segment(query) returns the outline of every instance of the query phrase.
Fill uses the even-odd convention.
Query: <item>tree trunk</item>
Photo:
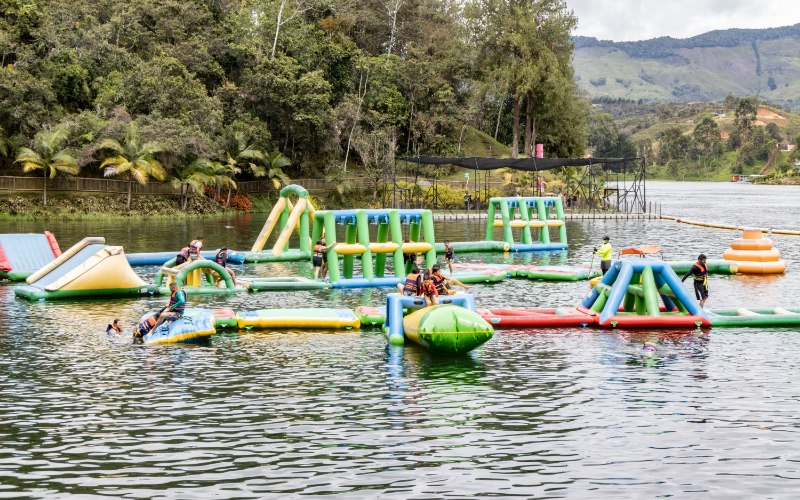
[[[526,99],[526,120],[525,133],[524,154],[529,157],[533,157],[531,138],[532,140],[531,105],[531,99],[530,94]]]
[[[132,181],[129,175],[129,184],[127,200],[127,209],[130,210],[131,197],[132,191]]]
[[[511,149],[511,157],[515,159],[518,158],[519,148],[519,133],[520,111],[520,101],[518,91],[515,83],[515,87],[513,99],[513,119],[512,136],[513,134]]]
[[[231,192],[231,188],[232,187],[228,186],[228,191],[226,205],[225,203],[225,208],[228,208],[230,202]]]
[[[45,173],[44,178],[44,180],[43,203],[43,204],[46,209],[47,203],[47,194],[46,190],[47,176],[47,170],[45,167],[44,171]]]
[[[279,36],[279,31],[281,24],[282,11],[285,5],[286,0],[282,0],[278,15],[275,35],[270,60],[274,60],[278,36]]]
[[[494,140],[496,141],[498,136],[500,122],[503,108],[504,101],[507,94],[505,93],[504,93],[499,103],[498,115],[496,124],[496,128],[494,136]]]

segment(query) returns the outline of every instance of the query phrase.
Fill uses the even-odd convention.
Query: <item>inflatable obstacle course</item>
[[[586,280],[601,275],[601,269],[597,266],[591,267],[591,262],[577,265],[535,266],[503,264],[484,264],[468,263],[466,264],[453,264],[454,269],[460,271],[452,276],[459,280],[465,282],[458,276],[462,273],[477,272],[489,273],[493,272],[500,273],[505,272],[507,277],[526,277],[530,279],[553,281],[573,281]]]
[[[494,237],[494,228],[500,226],[503,230],[503,241],[509,244],[509,251],[516,252],[568,249],[565,221],[561,197],[515,197],[513,198],[493,198],[489,199],[486,233],[486,241],[492,241]],[[558,227],[559,242],[551,242],[549,228]],[[515,242],[512,229],[521,228],[521,243]],[[531,227],[539,230],[538,241],[534,243],[531,231]],[[501,220],[495,220],[497,208],[500,208]],[[519,208],[520,218],[515,220],[514,211]],[[555,210],[557,219],[551,219],[551,210]]]
[[[395,210],[351,210],[317,211],[314,219],[312,239],[315,243],[325,233],[326,246],[339,243],[327,251],[330,281],[336,287],[394,286],[403,279],[413,263],[403,264],[403,253],[425,253],[426,267],[432,267],[436,262],[436,256],[433,220],[431,210]],[[385,278],[386,259],[388,254],[392,255],[395,277]],[[345,241],[339,242],[336,235],[336,224],[345,226]],[[362,276],[354,276],[354,263],[356,256],[360,256],[362,271]],[[401,224],[409,224],[409,243],[403,243]],[[377,242],[370,242],[369,224],[377,225]],[[343,256],[340,269],[339,256]],[[420,241],[421,235],[425,241]]]
[[[352,310],[346,309],[316,308],[314,309],[263,309],[237,313],[237,323],[239,328],[270,328],[293,329],[320,328],[336,329],[347,328],[360,328],[360,323],[359,319]]]
[[[513,308],[501,308],[497,309],[478,309],[477,311],[484,320],[496,327],[507,327],[511,328],[518,327],[537,327],[542,328],[587,326],[595,323],[595,317],[587,312],[583,312],[573,308],[537,309]]]
[[[308,191],[299,185],[289,185],[281,190],[277,201],[250,252],[245,253],[246,262],[302,261],[311,258],[313,245],[308,238],[309,232],[309,225],[313,222],[316,211],[309,199]],[[271,251],[262,251],[276,224],[279,226],[279,235]],[[299,236],[299,249],[290,249],[288,240],[295,229]],[[294,206],[289,198],[290,193],[298,196],[298,202]]]
[[[423,299],[391,293],[387,295],[385,324],[383,330],[391,345],[404,345],[406,338],[431,350],[455,354],[468,352],[480,346],[493,337],[493,328],[475,312],[474,299],[469,293],[439,298],[440,306],[428,307]],[[404,317],[404,310],[416,311]]]
[[[755,326],[759,327],[770,326],[796,326],[800,325],[800,308],[781,308],[744,308],[722,309],[712,309],[708,311],[713,327],[738,327]]]
[[[156,275],[155,284],[161,294],[169,294],[169,284],[175,281],[189,294],[205,294],[235,292],[246,292],[247,288],[243,286],[235,286],[232,278],[226,269],[212,261],[204,259],[190,260],[178,266],[175,265],[177,259],[173,258],[164,265]],[[222,280],[223,286],[216,286],[216,280]],[[166,283],[163,282],[166,277]]]
[[[742,274],[779,274],[785,272],[787,266],[786,261],[780,259],[781,253],[774,245],[773,240],[766,238],[762,238],[762,231],[758,228],[743,228],[743,238],[732,241],[730,249],[725,250],[723,258],[738,268],[738,272]]]
[[[647,259],[631,259],[612,263],[611,268],[592,290],[579,309],[598,316],[595,322],[598,326],[645,328],[711,326],[708,315],[697,303],[689,293],[671,267],[663,261]],[[663,303],[663,311],[658,302],[660,297]]]
[[[14,289],[15,295],[32,300],[135,295],[154,293],[157,289],[154,285],[147,285],[133,271],[125,258],[122,247],[104,245],[104,238],[85,238],[48,264],[27,278],[28,285]]]
[[[59,246],[53,234],[48,231],[43,234],[0,234],[0,279],[7,279],[13,281],[23,281],[35,272],[50,263],[61,255]]]
[[[143,343],[147,344],[170,343],[184,343],[193,341],[216,334],[218,328],[224,328],[237,327],[233,310],[225,308],[221,309],[204,309],[190,308],[185,310],[184,315],[181,319],[166,322],[144,336]],[[142,317],[140,321],[152,317],[153,312]]]
[[[126,258],[131,266],[158,265],[162,265],[167,262],[176,257],[177,252],[154,252],[150,253],[144,253],[126,254]],[[228,262],[231,263],[241,264],[245,262],[245,256],[244,252],[239,252],[228,250]],[[200,254],[203,258],[214,261],[219,250],[214,251],[201,251]]]

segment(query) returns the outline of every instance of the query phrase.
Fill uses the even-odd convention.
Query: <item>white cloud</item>
[[[634,41],[666,36],[677,38],[686,38],[714,30],[736,28],[765,28],[792,25],[800,22],[800,0],[769,0],[763,1],[737,0],[567,0],[568,7],[574,10],[580,22],[575,34],[616,41]]]

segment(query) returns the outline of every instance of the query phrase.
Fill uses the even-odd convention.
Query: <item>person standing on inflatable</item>
[[[608,235],[603,237],[604,242],[599,251],[595,246],[594,250],[595,254],[601,256],[601,271],[604,276],[611,267],[612,257],[612,247],[609,241],[610,239]]]
[[[700,308],[704,308],[704,304],[708,297],[709,293],[707,281],[708,272],[708,268],[706,264],[706,257],[704,254],[700,254],[697,261],[682,279],[682,283],[690,276],[694,275],[694,286],[696,297],[699,301]]]

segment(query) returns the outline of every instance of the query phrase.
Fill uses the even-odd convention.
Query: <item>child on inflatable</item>
[[[420,272],[419,268],[415,267],[409,275],[408,274],[403,284],[398,282],[397,287],[402,295],[415,297],[419,295],[420,281]]]
[[[314,281],[318,281],[321,274],[323,281],[324,279],[324,274],[322,273],[323,263],[326,262],[326,256],[325,252],[331,248],[337,245],[337,242],[329,246],[324,246],[325,241],[321,238],[316,241],[313,251]]]
[[[426,271],[422,279],[422,283],[419,288],[419,295],[425,299],[427,307],[439,305],[438,300],[438,293],[436,288],[431,279],[430,273]]]
[[[450,274],[453,275],[454,252],[454,248],[450,244],[449,240],[445,240],[444,243],[445,247],[445,251],[444,264],[449,265]]]
[[[439,295],[452,295],[458,293],[450,288],[453,285],[460,286],[466,290],[472,287],[470,287],[453,278],[448,278],[444,276],[441,270],[440,264],[436,264],[430,269],[431,279]]]

